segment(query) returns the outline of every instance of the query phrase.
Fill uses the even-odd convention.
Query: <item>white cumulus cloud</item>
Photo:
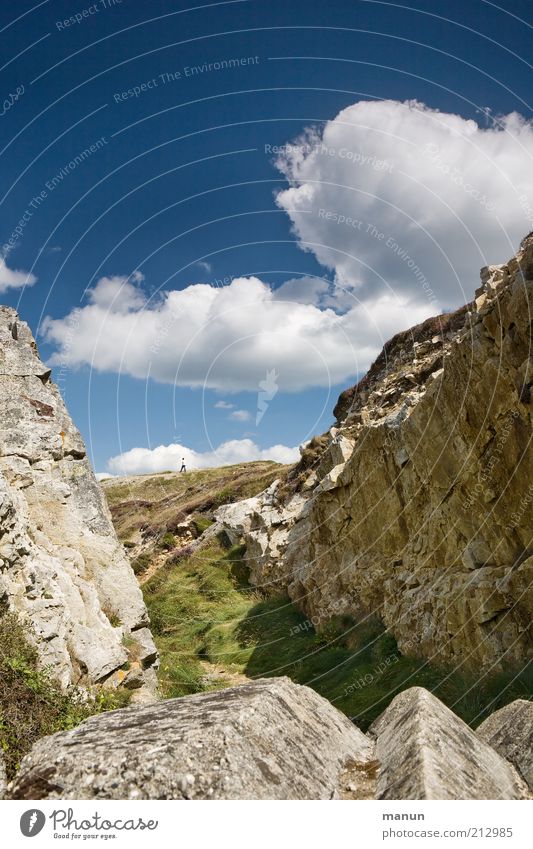
[[[231,440],[223,443],[211,451],[199,452],[177,443],[166,445],[160,445],[152,449],[137,447],[111,458],[107,464],[111,473],[119,475],[144,474],[180,469],[183,457],[188,470],[211,468],[258,460],[269,460],[287,464],[295,462],[300,458],[298,447],[293,448],[278,444],[263,450],[249,438],[237,440]]]
[[[26,271],[10,269],[7,265],[4,258],[0,257],[0,293],[3,293],[10,289],[18,289],[27,286],[33,285],[37,279],[35,275]]]
[[[471,298],[481,265],[505,262],[516,249],[521,238],[533,228],[533,125],[515,113],[500,118],[487,128],[480,128],[475,121],[433,110],[418,102],[360,101],[343,110],[320,130],[310,128],[283,151],[276,163],[291,185],[277,195],[278,206],[287,211],[302,248],[313,252],[322,264],[335,272],[337,282],[354,289],[365,301],[391,286],[395,293],[454,307]]]

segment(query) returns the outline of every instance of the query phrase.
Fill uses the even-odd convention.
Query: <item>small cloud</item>
[[[236,421],[243,422],[248,422],[251,418],[251,414],[246,410],[235,410],[230,414],[230,418]]]
[[[240,463],[262,460],[269,460],[287,464],[297,462],[300,456],[299,447],[291,447],[279,444],[266,448],[261,448],[250,439],[239,439],[225,442],[212,451],[198,452],[178,443],[158,446],[152,449],[137,447],[109,459],[108,465],[112,472],[121,475],[151,473],[172,469],[179,471],[183,456],[188,469],[212,468]]]
[[[49,254],[53,254],[58,253],[62,251],[62,247],[58,245],[57,246],[53,246],[49,247],[47,253]]]
[[[100,481],[113,478],[117,476],[106,472],[96,472],[95,475],[97,481]]]
[[[230,403],[223,400],[222,400],[215,403],[214,407],[218,409],[222,409],[226,410],[233,409],[234,405]]]
[[[31,286],[37,281],[37,277],[28,272],[20,270],[15,270],[8,268],[4,258],[0,256],[0,294],[12,288],[17,289],[27,286]]]

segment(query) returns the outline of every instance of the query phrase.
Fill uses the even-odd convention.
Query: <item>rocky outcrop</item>
[[[530,797],[528,788],[516,769],[427,691],[417,687],[400,693],[372,727],[367,737],[316,692],[283,678],[258,680],[234,688],[125,709],[92,717],[74,730],[53,735],[36,743],[6,792],[9,799],[247,799],[521,799]]]
[[[492,747],[503,757],[513,764],[528,784],[529,788],[533,792],[533,703],[527,700],[519,699],[492,714],[477,729],[478,736]]]
[[[376,792],[377,799],[519,799],[528,797],[528,790],[513,766],[482,740],[458,717],[434,696],[422,688],[414,687],[398,695],[387,709],[369,730],[369,735],[377,738],[375,755],[381,765]]]
[[[496,669],[524,662],[532,653],[531,624],[533,609],[533,546],[531,516],[533,500],[531,309],[533,297],[533,238],[529,238],[509,264],[485,268],[473,303],[453,314],[438,317],[393,338],[364,379],[339,399],[336,427],[304,449],[302,460],[284,485],[273,486],[260,497],[219,511],[219,521],[245,539],[252,583],[275,592],[286,591],[319,628],[333,616],[345,613],[357,618],[376,612],[397,640],[401,652],[447,664]]]
[[[313,691],[284,679],[259,680],[236,688],[166,701],[147,706],[121,710],[91,718],[72,731],[57,734],[39,741],[24,760],[9,795],[18,799],[142,799],[326,799],[339,797],[339,777],[344,766],[355,762],[359,767],[359,784],[365,784],[365,768],[372,760],[372,744],[349,720]]]
[[[40,360],[31,332],[12,309],[1,307],[0,320],[0,601],[28,624],[28,636],[36,643],[42,664],[49,667],[63,685],[105,683],[108,687],[122,684],[136,690],[139,698],[154,690],[156,653],[148,628],[147,614],[139,587],[112,526],[109,510],[89,464],[81,436],[71,421],[49,369]]]

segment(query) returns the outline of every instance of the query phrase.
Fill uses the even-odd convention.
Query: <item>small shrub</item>
[[[136,543],[134,541],[130,540],[125,540],[123,543],[123,544],[126,549],[131,549],[135,547],[136,545]]]
[[[316,634],[316,641],[317,645],[326,647],[335,644],[339,646],[345,646],[350,632],[354,629],[355,623],[351,617],[343,616],[332,616],[325,624],[321,625]]]
[[[215,505],[222,505],[230,503],[236,500],[235,490],[231,487],[224,487],[214,495],[213,501]]]

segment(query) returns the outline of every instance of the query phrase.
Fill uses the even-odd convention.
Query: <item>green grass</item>
[[[102,691],[98,695],[82,694],[79,690],[63,691],[47,670],[39,669],[36,649],[27,640],[27,630],[13,614],[3,611],[0,615],[0,746],[6,766],[8,778],[13,777],[23,757],[38,738],[55,732],[73,728],[90,715],[123,706],[129,701],[130,693]]]
[[[469,723],[476,725],[489,713],[518,697],[530,698],[533,691],[533,669],[531,665],[515,678],[516,672],[479,680],[475,677],[440,669],[418,660],[401,656],[393,638],[375,618],[369,618],[358,623],[347,618],[340,618],[329,623],[321,633],[316,633],[308,619],[286,598],[265,598],[248,585],[245,552],[241,546],[227,551],[215,540],[177,565],[162,569],[143,586],[155,639],[161,654],[161,683],[165,696],[179,696],[197,692],[212,686],[204,682],[205,661],[227,670],[228,676],[238,672],[252,678],[286,675],[295,681],[312,687],[355,721],[362,729],[366,729],[399,691],[417,684],[431,690]]]

